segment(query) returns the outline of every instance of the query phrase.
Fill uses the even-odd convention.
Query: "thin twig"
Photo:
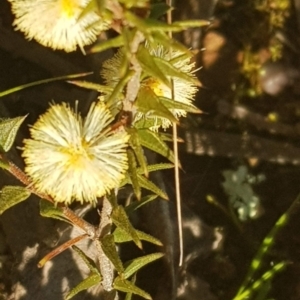
[[[46,263],[50,260],[64,251],[70,247],[77,243],[89,235],[86,234],[82,234],[82,235],[76,237],[70,240],[69,240],[58,247],[56,248],[41,259],[38,264],[38,268],[42,268],[45,264]]]
[[[177,215],[178,224],[179,246],[179,250],[180,254],[179,261],[179,266],[182,266],[183,262],[183,232],[182,225],[181,202],[180,182],[179,169],[178,147],[178,143],[177,125],[174,121],[173,124],[172,130],[173,136],[173,150],[175,158],[174,168],[175,186],[176,199]],[[167,13],[167,23],[170,24],[172,23],[172,12],[170,9]],[[174,87],[174,83],[172,79],[171,99],[172,98],[175,102]],[[166,0],[167,5],[172,6],[172,0]],[[172,37],[172,32],[169,32],[169,35],[171,39]],[[170,55],[171,57],[171,52],[172,50],[170,48]]]

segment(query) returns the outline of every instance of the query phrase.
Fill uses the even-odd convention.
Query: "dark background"
[[[153,295],[155,300],[170,300],[180,288],[184,291],[178,299],[194,300],[233,299],[261,242],[280,216],[286,211],[296,198],[300,190],[299,179],[300,150],[299,145],[300,126],[299,53],[300,5],[298,0],[291,1],[289,10],[283,13],[284,23],[279,27],[270,24],[270,10],[276,1],[270,1],[263,10],[259,4],[267,1],[233,1],[177,0],[178,9],[174,11],[175,19],[212,19],[212,25],[201,29],[193,29],[177,37],[196,52],[197,67],[203,67],[196,73],[203,84],[195,100],[197,106],[203,110],[203,114],[186,118],[179,130],[186,143],[181,146],[180,160],[183,168],[181,178],[184,225],[193,224],[201,231],[201,237],[196,237],[186,230],[185,243],[185,264],[182,270],[177,269],[176,213],[172,203],[168,204],[159,202],[146,211],[151,215],[139,216],[137,226],[156,235],[166,243],[165,250],[171,256],[140,273],[140,285]],[[80,264],[68,251],[53,260],[53,266],[43,271],[35,267],[41,257],[74,234],[60,223],[38,217],[38,199],[33,198],[12,208],[0,216],[0,299],[60,299],[67,288],[75,286],[87,271],[82,271]],[[78,52],[67,54],[42,47],[34,41],[26,41],[22,33],[13,31],[12,25],[13,19],[8,1],[0,0],[0,91],[41,79],[89,71],[95,72],[87,80],[98,82],[101,64],[112,52],[85,56]],[[2,117],[12,117],[29,114],[16,139],[16,146],[21,147],[23,138],[28,136],[28,124],[33,124],[39,115],[47,110],[49,102],[72,102],[79,100],[80,109],[84,114],[98,95],[63,82],[56,82],[23,90],[0,99],[0,112]],[[300,300],[299,225],[299,210],[296,206],[288,223],[275,238],[275,245],[261,263],[263,273],[269,269],[271,262],[287,261],[287,268],[275,278],[266,299],[287,300]],[[237,170],[239,166],[247,166],[250,175],[264,174],[266,180],[253,186],[253,190],[259,198],[261,210],[258,218],[239,222],[239,226],[219,208],[207,201],[207,196],[211,194],[222,207],[230,207],[229,198],[222,187],[224,181],[223,170]],[[281,58],[271,64],[270,53],[275,38],[282,45]],[[169,195],[173,195],[173,174],[167,172],[163,176]],[[245,68],[245,52],[255,61],[256,72],[250,73]],[[16,184],[15,179],[1,171],[0,185]],[[18,148],[9,154],[10,158],[22,168],[23,164]],[[216,231],[222,235],[223,246],[213,251],[213,245]],[[91,293],[83,292],[75,299],[94,299]],[[130,256],[132,250],[123,250],[124,257]],[[259,76],[262,69],[268,77]],[[273,122],[271,116],[277,116]]]

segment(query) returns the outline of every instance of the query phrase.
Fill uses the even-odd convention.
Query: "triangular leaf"
[[[157,31],[152,33],[152,39],[155,43],[155,44],[159,43],[161,44],[168,49],[178,50],[179,51],[185,53],[191,57],[193,57],[194,56],[192,52],[185,46],[174,39],[170,39],[170,38],[165,32],[161,31]]]
[[[144,72],[150,76],[153,77],[169,87],[171,87],[170,81],[165,75],[160,68],[156,65],[154,57],[150,54],[148,49],[144,47],[141,46],[138,51],[137,54],[137,58]]]
[[[132,298],[132,293],[128,292],[130,293],[127,293],[125,299],[123,300],[131,300]],[[134,276],[136,275],[132,276],[131,281],[130,279],[131,283],[135,284],[136,280],[136,276]]]
[[[124,278],[127,279],[132,275],[135,273],[144,266],[160,258],[165,255],[162,253],[154,253],[140,257],[134,259],[125,263],[125,265]]]
[[[84,7],[79,16],[77,19],[77,22],[82,19],[86,17],[88,18],[90,13],[96,12],[101,18],[101,20],[98,20],[90,24],[84,29],[89,30],[102,23],[103,25],[104,19],[107,23],[111,18],[112,16],[112,12],[108,11],[106,8],[106,1],[108,0],[90,0],[86,6]],[[84,19],[82,22],[84,23]]]
[[[90,270],[92,272],[90,273],[97,274],[99,277],[101,281],[101,275],[94,261],[81,250],[81,249],[74,245],[72,248],[81,258],[85,263]]]
[[[157,171],[174,168],[174,165],[169,163],[162,163],[158,164],[148,165],[148,168],[150,168],[146,171],[152,172]],[[125,177],[120,184],[120,187],[125,185],[126,184],[131,184],[131,182],[130,178],[127,173]],[[137,171],[137,173],[141,175],[141,174],[145,175],[144,172],[145,171],[141,168],[138,168]],[[139,202],[140,204],[140,201]]]
[[[119,228],[126,232],[132,239],[137,246],[141,249],[142,247],[141,241],[140,240],[136,232],[136,231],[130,222],[126,213],[123,207],[121,206],[117,206],[117,207],[113,209],[111,216],[113,223]]]
[[[169,109],[179,109],[183,110],[187,112],[193,113],[197,113],[198,114],[203,112],[195,106],[193,105],[184,103],[175,99],[172,99],[164,97],[159,97],[159,99],[163,105]]]
[[[178,123],[178,121],[174,115],[172,113],[160,100],[151,88],[147,87],[144,87],[140,89],[136,102],[135,103],[135,104],[140,112],[145,114],[147,119],[148,116],[151,117],[153,116],[156,117],[166,118],[172,122]]]
[[[174,22],[171,24],[164,23],[154,19],[144,19],[144,23],[147,28],[148,33],[152,32],[163,31],[168,32],[172,31],[173,32],[180,32],[189,28],[206,26],[210,25],[210,22],[205,20],[190,20]]]
[[[127,293],[132,293],[140,296],[146,299],[151,300],[152,300],[151,296],[147,293],[141,289],[139,288],[131,282],[127,280],[123,279],[117,276],[114,282],[113,287],[117,290]]]
[[[148,171],[151,172],[159,171],[169,169],[174,168],[174,165],[170,163],[158,163],[160,164],[156,164],[148,165]],[[138,174],[143,174],[143,170],[140,168],[138,168]]]
[[[138,177],[139,182],[140,186],[156,194],[162,198],[166,200],[168,200],[168,198],[167,194],[151,181],[146,178],[142,175],[139,174]]]
[[[118,35],[120,36],[106,40],[99,43],[98,43],[94,46],[87,52],[92,53],[98,53],[106,50],[112,48],[118,48],[123,46],[124,44],[124,40],[122,35]]]
[[[132,150],[130,149],[127,150],[128,164],[128,172],[131,182],[134,192],[138,200],[140,200],[141,196],[141,187],[139,186],[137,174],[137,165],[135,156]]]
[[[154,200],[159,196],[157,195],[148,195],[144,197],[139,201],[133,201],[132,203],[125,207],[125,210],[128,215],[134,211],[138,209],[144,205]]]
[[[68,293],[65,299],[68,300],[70,299],[80,292],[100,283],[101,279],[101,278],[98,273],[93,273],[90,275],[82,281]]]
[[[77,21],[81,21],[84,17],[88,16],[90,13],[95,12],[98,7],[97,2],[98,1],[92,0],[90,1],[89,1],[87,5],[83,8],[79,16],[78,17]]]
[[[130,138],[129,143],[131,147],[134,151],[139,164],[144,173],[146,177],[148,177],[148,173],[147,164],[146,158],[144,154],[144,151],[140,143],[138,135],[137,130],[136,128],[131,128],[127,130],[130,135]]]
[[[175,158],[173,152],[164,141],[161,140],[158,134],[148,129],[139,129],[138,132],[140,142],[144,147],[148,148],[153,151],[158,153],[170,160],[170,161],[174,163]]]
[[[126,233],[126,232],[119,228],[116,228],[113,233],[114,239],[115,239],[115,243],[123,243],[132,241],[132,240],[131,236]],[[159,240],[152,236],[141,231],[137,230],[135,230],[140,240],[143,240],[156,245],[158,246],[162,246],[163,245]]]
[[[13,206],[27,199],[30,195],[31,194],[29,190],[24,187],[18,186],[4,186],[0,192],[0,214],[1,214],[8,209]]]
[[[4,119],[0,119],[0,134],[1,132],[0,139],[0,148],[1,148],[6,152],[8,152],[12,146],[14,142],[17,133],[20,126],[26,117],[27,116],[23,116],[23,117],[10,118]]]
[[[144,22],[147,27],[147,30],[150,34],[150,32],[163,31],[167,32],[171,31],[174,32],[178,32],[182,31],[182,27],[181,26],[174,23],[170,24],[153,19],[145,19]]]
[[[173,134],[171,134],[163,132],[159,132],[159,138],[164,141],[171,142],[173,142],[174,138]],[[182,143],[185,141],[182,138],[178,137],[177,136],[177,141],[178,143]]]
[[[134,25],[133,27],[140,29],[138,30],[145,34],[147,33],[147,27],[143,19],[138,17],[137,15],[133,13],[128,10],[126,11],[125,11],[124,15],[127,20]]]
[[[155,3],[151,4],[150,11],[150,13],[149,18],[153,19],[157,19],[162,16],[166,14],[169,9],[171,9],[171,7],[165,3],[163,2],[161,3]]]
[[[108,234],[106,235],[100,239],[101,245],[103,251],[107,257],[112,263],[117,271],[121,274],[124,270],[123,265],[119,257],[119,255],[117,251],[114,239],[114,237],[112,234]]]
[[[48,201],[41,199],[40,202],[40,214],[41,216],[51,218],[56,219],[72,224],[64,215],[63,210],[58,206],[56,206]]]
[[[164,59],[159,57],[154,57],[153,59],[154,59],[156,64],[165,75],[174,78],[178,78],[182,80],[196,85],[196,86],[200,86],[200,82],[199,81],[196,77],[188,75],[188,74],[181,71],[172,64]]]
[[[107,102],[108,106],[115,102],[116,99],[118,99],[119,95],[122,94],[123,89],[127,83],[131,78],[134,74],[134,71],[130,70],[128,70],[128,72],[121,78],[120,79],[117,85],[115,86],[113,91],[109,96],[107,100]]]

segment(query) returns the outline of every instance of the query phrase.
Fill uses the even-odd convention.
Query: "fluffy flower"
[[[129,135],[125,132],[112,132],[108,126],[113,119],[109,111],[102,102],[93,103],[85,119],[78,114],[77,109],[73,111],[67,103],[52,105],[46,113],[40,117],[30,130],[32,139],[24,139],[23,155],[26,164],[25,171],[31,178],[38,191],[51,195],[56,202],[62,202],[68,204],[75,200],[82,202],[90,202],[95,203],[97,197],[101,197],[110,190],[117,187],[123,178],[128,166],[126,150]]]
[[[157,48],[151,48],[150,53],[156,57],[162,58],[168,61],[173,61],[173,66],[179,71],[195,79],[197,78],[194,74],[195,70],[195,62],[191,61],[190,57],[184,57],[182,52],[176,51],[170,51],[161,46],[157,46]],[[174,100],[183,104],[192,105],[195,95],[198,89],[197,85],[191,81],[187,81],[177,77],[172,77],[173,82],[174,94]],[[124,53],[120,50],[116,55],[104,62],[103,67],[101,71],[101,75],[108,86],[115,87],[120,80],[119,71],[121,67],[121,64]],[[146,77],[142,82],[141,86],[150,87],[157,96],[172,99],[172,92],[170,88],[162,83],[157,79],[153,77]],[[172,125],[171,121],[165,118],[159,117],[152,114],[145,114],[138,112],[135,117],[135,122],[141,119],[146,119],[147,123],[150,127],[150,129],[156,130],[160,127],[165,129]],[[178,118],[182,116],[186,116],[186,110],[175,108],[169,108],[173,115]],[[174,59],[180,56],[182,56],[182,59]]]
[[[90,12],[78,20],[79,16],[90,0],[9,0],[12,5],[12,11],[16,17],[14,23],[17,29],[25,33],[28,39],[34,39],[43,45],[51,48],[64,50],[68,52],[76,50],[77,45],[81,48],[94,42],[101,31],[105,30],[108,26],[106,22],[101,22],[101,18],[94,12]]]

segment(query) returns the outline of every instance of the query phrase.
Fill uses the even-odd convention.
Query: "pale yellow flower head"
[[[190,57],[184,56],[183,57],[181,52],[172,50],[171,52],[160,45],[155,48],[150,48],[150,52],[153,56],[162,58],[168,61],[174,60],[173,65],[177,70],[195,79],[196,79],[195,73],[195,62],[192,62]],[[192,105],[193,101],[198,90],[198,87],[195,83],[187,81],[177,77],[172,77],[173,83],[175,101],[189,105]],[[101,74],[107,85],[114,87],[120,80],[119,72],[123,55],[124,55],[121,49],[115,56],[104,62]],[[153,77],[148,77],[142,81],[141,86],[150,87],[157,97],[165,97],[171,99],[172,97],[172,93],[171,88],[162,83],[157,79]],[[161,127],[165,129],[172,125],[171,121],[165,118],[159,117],[152,114],[146,115],[142,113],[137,113],[134,122],[136,122],[141,119],[145,119],[153,125],[149,129],[156,130]],[[175,108],[169,108],[175,117],[178,118],[186,115],[186,110]],[[182,56],[182,59],[174,59],[180,56]]]
[[[113,119],[109,111],[103,103],[92,104],[88,114],[84,119],[66,103],[52,105],[46,113],[40,117],[30,130],[32,139],[24,139],[23,155],[25,159],[25,172],[29,175],[38,191],[52,196],[55,201],[69,204],[73,201],[96,203],[97,197],[101,197],[112,189],[118,187],[128,167],[126,150],[128,143],[129,136],[125,131],[116,133],[111,131],[108,126]]]
[[[14,26],[26,34],[27,39],[34,39],[43,45],[55,49],[64,50],[68,52],[76,50],[77,44],[82,50],[84,45],[88,45],[95,41],[100,32],[107,29],[108,25],[107,22],[102,22],[100,17],[93,11],[78,20],[79,15],[91,0],[10,0],[12,7],[12,11],[15,16]]]

